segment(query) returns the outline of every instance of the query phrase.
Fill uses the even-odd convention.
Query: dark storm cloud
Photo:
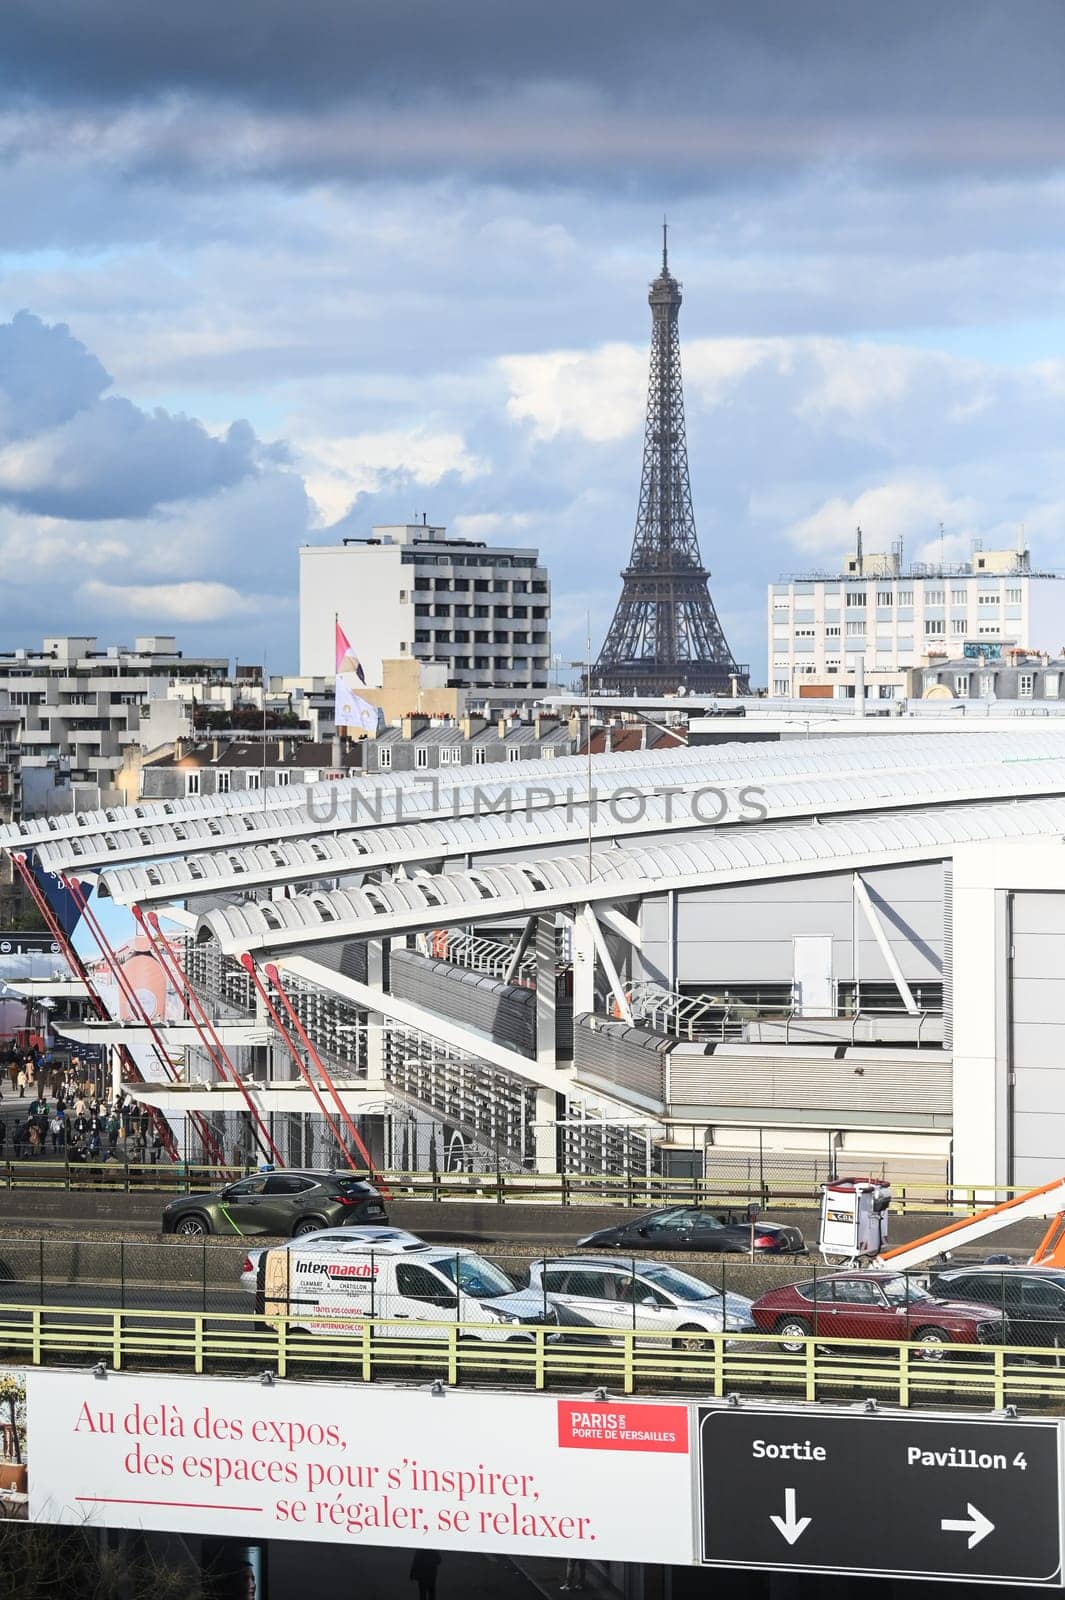
[[[455,98],[530,81],[583,81],[622,94],[674,85],[670,99],[722,111],[821,110],[827,91],[837,112],[891,109],[900,115],[982,108],[990,115],[1006,110],[1059,110],[1061,47],[1065,40],[1065,14],[1057,0],[935,0],[898,0],[888,8],[847,0],[670,0],[505,0],[388,0],[224,0],[183,0],[146,6],[142,0],[6,0],[2,74],[14,88],[116,100],[184,89],[319,106],[323,97],[415,100],[425,89],[441,89]]]
[[[0,504],[43,515],[86,520],[140,516],[165,503],[201,497],[231,486],[257,470],[257,440],[246,422],[233,423],[221,439],[215,438],[196,420],[159,409],[147,413],[124,398],[103,395],[111,380],[102,366],[63,325],[50,326],[25,311],[0,328]]]
[[[0,440],[19,439],[66,421],[83,408],[92,404],[112,382],[101,363],[74,337],[63,323],[49,327],[26,311],[17,313],[11,322],[0,326]]]
[[[880,7],[843,0],[544,0],[392,0],[386,5],[350,0],[193,0],[146,6],[142,0],[7,0],[0,70],[10,104],[89,118],[84,129],[120,167],[173,174],[202,169],[305,179],[413,169],[512,173],[535,179],[609,170],[632,182],[653,169],[658,192],[841,156],[927,170],[1041,168],[1060,160],[1063,119],[1060,86],[1065,10],[1056,0],[920,0]],[[160,114],[128,140],[109,120],[150,106]]]

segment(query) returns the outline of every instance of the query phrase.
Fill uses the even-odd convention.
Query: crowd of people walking
[[[39,1053],[10,1050],[0,1073],[0,1103],[4,1098],[4,1079],[19,1103],[11,1134],[10,1159],[38,1159],[51,1153],[68,1161],[124,1160],[130,1162],[157,1163],[163,1150],[161,1135],[147,1107],[138,1104],[125,1089],[113,1098],[103,1093],[95,1076],[73,1056],[68,1063],[51,1063]],[[7,1158],[8,1121],[0,1116],[0,1160]]]

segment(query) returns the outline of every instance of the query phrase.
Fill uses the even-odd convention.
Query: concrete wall
[[[1014,1182],[1035,1185],[1059,1178],[1065,1168],[1065,893],[1026,893],[1012,895],[1012,989],[1013,1149]]]
[[[676,965],[672,973],[669,955],[669,902],[665,896],[643,902],[643,970],[648,977],[675,984],[792,983],[803,956],[796,939],[823,938],[831,939],[831,976],[835,982],[890,982],[890,973],[864,915],[855,902],[849,873],[792,881],[780,881],[696,891],[676,896]],[[943,947],[943,868],[938,862],[872,871],[862,874],[889,942],[908,982],[941,982]]]
[[[368,684],[381,685],[383,660],[412,651],[414,634],[413,567],[402,568],[400,545],[304,546],[300,551],[300,675],[311,677],[335,676],[335,622],[337,617],[361,662]],[[407,652],[401,652],[400,642],[406,642]],[[400,601],[401,590],[408,598]]]

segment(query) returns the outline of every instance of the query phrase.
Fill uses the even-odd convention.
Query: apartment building
[[[865,554],[858,548],[835,574],[811,573],[768,586],[768,683],[773,696],[800,696],[806,679],[832,686],[841,698],[852,694],[859,675],[873,697],[896,698],[906,694],[907,672],[922,665],[931,656],[1004,659],[1011,649],[1060,648],[1065,642],[1065,579],[1056,574],[1032,572],[1027,550],[985,551],[975,548],[969,561],[956,566],[902,565],[901,552]]]
[[[1033,701],[1033,712],[1052,706],[1056,711],[1065,698],[1065,657],[1013,650],[1004,659],[983,655],[933,661],[915,676],[914,693],[926,699]]]
[[[185,738],[151,752],[129,769],[132,781],[123,785],[127,804],[140,799],[177,799],[189,796],[212,796],[303,784],[347,776],[361,769],[363,747],[372,741],[314,740],[299,731],[288,734],[273,732],[257,737],[246,732],[222,732],[205,739]]]
[[[485,766],[503,762],[517,762],[571,755],[575,748],[575,738],[569,724],[554,716],[537,714],[527,718],[517,714],[493,719],[469,714],[461,719],[408,716],[365,743],[363,759],[366,772],[401,772],[434,771],[444,768]]]
[[[186,657],[172,636],[137,637],[132,649],[118,644],[101,649],[93,636],[46,637],[40,650],[20,649],[0,653],[0,711],[17,713],[22,815],[91,808],[116,802],[114,780],[131,745],[157,745],[191,731],[189,709],[206,684],[225,682],[230,672],[228,659]]]
[[[550,680],[550,591],[548,575],[535,548],[491,547],[481,542],[446,537],[446,529],[424,524],[374,527],[371,536],[328,546],[303,546],[300,551],[300,673],[304,678],[325,677],[335,672],[335,623],[338,619],[362,663],[368,686],[381,685],[382,662],[406,657],[446,666],[448,687],[504,692],[545,690]]]

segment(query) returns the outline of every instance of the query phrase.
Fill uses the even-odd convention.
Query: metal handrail
[[[547,1173],[499,1169],[479,1172],[458,1172],[386,1170],[377,1174],[395,1199],[429,1199],[440,1202],[482,1200],[498,1204],[535,1202],[567,1206],[596,1205],[651,1208],[664,1204],[708,1204],[721,1207],[746,1206],[750,1197],[747,1185],[740,1180],[637,1174],[627,1175]],[[50,1190],[174,1194],[206,1191],[256,1168],[199,1164],[142,1164],[117,1161],[68,1165],[59,1161],[0,1161],[0,1189]],[[1028,1186],[915,1179],[892,1181],[892,1212],[962,1215],[1026,1192]],[[761,1206],[780,1209],[818,1209],[821,1189],[806,1178],[786,1179],[761,1174],[756,1185]]]
[[[302,1330],[291,1315],[271,1316],[265,1328],[249,1332],[247,1314],[190,1312],[169,1309],[131,1310],[79,1306],[31,1307],[0,1303],[0,1353],[39,1366],[103,1360],[113,1369],[172,1370],[186,1366],[196,1373],[260,1369],[267,1361],[281,1378],[298,1369],[304,1377],[370,1382],[416,1371],[456,1384],[479,1379],[493,1385],[524,1380],[537,1390],[557,1379],[602,1381],[626,1394],[641,1390],[690,1388],[719,1397],[738,1385],[744,1392],[798,1396],[807,1401],[877,1393],[899,1407],[962,1400],[1000,1407],[1015,1401],[1065,1401],[1065,1368],[1031,1364],[1048,1354],[1042,1347],[981,1345],[938,1348],[934,1357],[918,1342],[808,1336],[786,1351],[772,1335],[705,1333],[695,1349],[674,1348],[675,1335],[654,1330],[526,1328],[497,1340],[484,1339],[485,1325],[426,1321],[424,1338],[395,1337],[394,1320],[367,1317],[349,1334],[319,1336]]]

